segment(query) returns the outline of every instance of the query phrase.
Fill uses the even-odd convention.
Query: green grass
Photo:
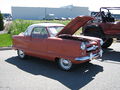
[[[11,36],[10,34],[0,34],[0,47],[12,46],[10,45],[12,45],[12,41]]]
[[[7,33],[14,35],[16,35],[20,33],[25,31],[29,25],[33,24],[33,22],[32,21],[22,20],[14,20],[10,26],[8,30],[9,32]]]

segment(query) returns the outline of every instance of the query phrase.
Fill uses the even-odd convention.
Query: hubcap
[[[69,60],[68,60],[61,58],[60,61],[60,63],[63,69],[64,67],[65,70],[69,70],[71,68],[72,64],[73,63]]]
[[[18,50],[18,55],[19,53],[20,58],[24,58],[25,55],[23,51],[22,50]]]

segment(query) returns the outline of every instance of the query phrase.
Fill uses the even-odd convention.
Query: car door
[[[44,56],[47,52],[47,45],[46,41],[47,43],[48,33],[45,27],[34,27],[31,33],[31,42],[30,49],[31,49],[33,54],[36,56],[37,56],[37,55],[41,57],[42,56]]]
[[[118,21],[119,22],[116,21],[115,23],[111,25],[111,30],[110,30],[112,34],[117,34],[115,35],[120,34],[120,22]]]
[[[120,33],[120,25],[115,24],[112,22],[106,22],[108,23],[103,23],[102,26],[104,30],[104,33],[107,34],[114,34],[112,35],[117,34],[115,35],[120,34],[119,31]]]

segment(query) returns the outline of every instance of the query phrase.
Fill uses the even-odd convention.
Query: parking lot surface
[[[0,90],[80,90],[120,90],[120,43],[113,43],[111,47],[105,50],[104,51],[102,59],[93,60],[90,64],[82,64],[78,67],[75,69],[69,72],[67,72],[59,70],[54,62],[52,62],[36,58],[31,57],[25,60],[20,60],[17,56],[16,51],[12,50],[4,50],[0,51]]]

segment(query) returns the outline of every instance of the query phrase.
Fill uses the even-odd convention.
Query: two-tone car
[[[102,56],[102,51],[101,46],[103,43],[103,41],[101,39],[93,37],[78,35],[74,35],[74,34],[76,31],[90,20],[92,19],[94,19],[88,16],[78,16],[65,26],[63,24],[53,23],[47,23],[33,24],[28,27],[24,33],[18,35],[14,35],[13,38],[13,48],[17,51],[19,58],[23,59],[27,56],[32,56],[37,57],[56,62],[60,69],[68,71],[72,68],[74,64],[78,64],[88,62],[91,60],[98,58]]]

